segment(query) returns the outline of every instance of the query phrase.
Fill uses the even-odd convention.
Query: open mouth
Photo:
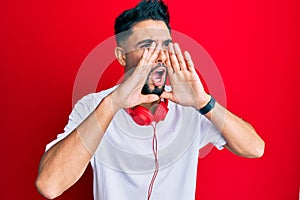
[[[158,66],[152,69],[149,75],[149,79],[148,80],[150,84],[152,83],[153,85],[157,87],[162,86],[164,86],[165,85],[167,70],[165,66],[161,65]]]
[[[159,64],[151,70],[149,74],[146,82],[142,89],[141,93],[144,94],[155,94],[159,96],[163,93],[166,81],[167,73],[167,69],[163,64]]]

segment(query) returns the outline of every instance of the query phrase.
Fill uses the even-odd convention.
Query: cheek
[[[126,69],[127,71],[132,69],[132,68],[136,67],[141,58],[143,54],[143,51],[141,50],[137,50],[133,52],[131,52],[126,54]]]

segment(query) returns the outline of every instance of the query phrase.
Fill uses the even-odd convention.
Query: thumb
[[[172,102],[173,97],[173,93],[172,92],[168,92],[164,91],[161,95],[160,97],[166,99],[171,100]]]
[[[146,95],[141,95],[140,99],[141,101],[141,103],[149,103],[159,100],[159,96],[158,96],[154,94],[150,94]]]

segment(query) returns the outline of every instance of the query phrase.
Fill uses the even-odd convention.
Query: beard
[[[167,76],[167,69],[164,65],[160,64],[159,65],[152,69],[148,76],[147,80],[142,89],[141,93],[145,95],[150,94],[155,94],[159,96],[164,92]],[[161,79],[160,83],[157,86],[153,81],[153,76],[154,76]],[[161,72],[158,72],[159,71]]]
[[[152,87],[154,86],[151,87],[147,82],[143,87],[141,93],[145,95],[150,94],[155,94],[159,96],[163,93],[165,86],[166,85],[160,86],[156,86]]]

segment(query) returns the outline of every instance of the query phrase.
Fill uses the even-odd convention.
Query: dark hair
[[[122,13],[116,18],[114,27],[116,39],[119,46],[120,41],[122,41],[128,38],[132,32],[131,33],[131,28],[136,24],[142,21],[151,19],[152,20],[157,20],[165,22],[165,23],[170,31],[171,29],[169,23],[170,18],[168,8],[166,4],[161,0],[143,0],[135,7],[131,9],[127,10],[126,10]]]

